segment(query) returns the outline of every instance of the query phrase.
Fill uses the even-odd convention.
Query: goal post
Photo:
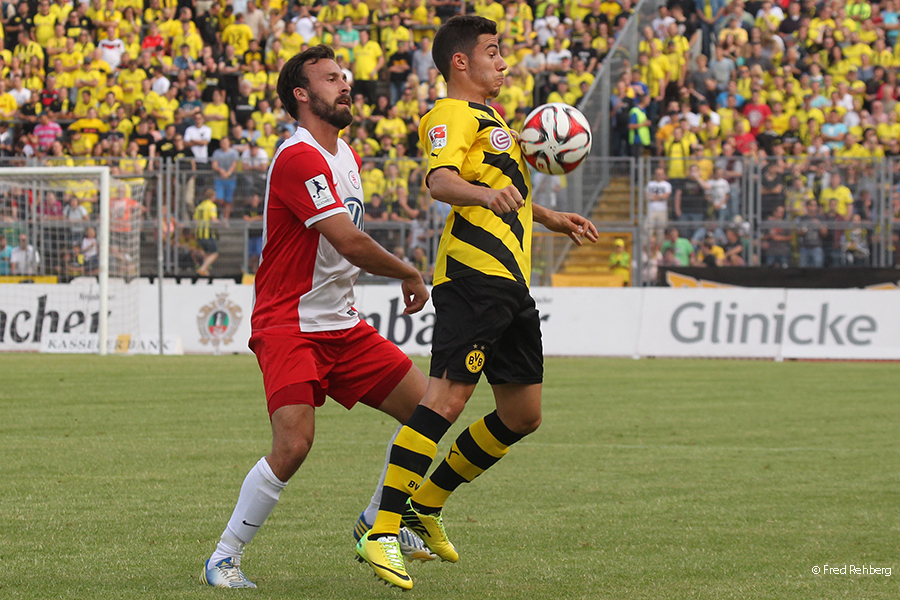
[[[28,296],[40,298],[42,304],[29,310],[26,316],[34,322],[33,333],[9,332],[36,342],[49,334],[82,332],[84,337],[96,337],[96,352],[102,355],[109,353],[109,336],[132,335],[139,332],[139,297],[136,286],[129,283],[139,276],[142,205],[145,181],[138,177],[114,178],[109,166],[64,166],[18,167],[0,167],[0,229],[17,258],[3,263],[0,278],[4,305],[15,307],[36,303]],[[25,286],[7,285],[21,282],[56,283],[49,294],[39,295]],[[115,283],[116,310],[110,311],[111,277]],[[114,328],[110,328],[111,313],[116,322]],[[21,328],[24,317],[16,324]]]

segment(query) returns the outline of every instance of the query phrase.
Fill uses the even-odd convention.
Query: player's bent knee
[[[305,460],[311,450],[313,439],[305,436],[292,437],[292,438],[276,440],[273,444],[273,448],[271,456],[270,465],[273,471],[280,480],[285,481],[289,478],[298,470]]]
[[[423,404],[452,423],[460,416],[464,409],[475,388],[475,384],[451,381],[446,379],[431,378],[426,394],[422,401]]]
[[[527,435],[532,433],[538,429],[542,421],[541,415],[537,415],[531,418],[526,415],[522,415],[521,418],[515,420],[515,422],[511,424],[507,424],[508,428],[515,433],[522,435]]]

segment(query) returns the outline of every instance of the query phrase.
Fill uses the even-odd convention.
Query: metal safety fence
[[[808,157],[777,157],[759,160],[727,153],[719,157],[689,156],[678,158],[589,158],[581,168],[564,177],[536,174],[533,179],[534,202],[548,207],[589,216],[607,237],[627,239],[633,263],[631,285],[651,284],[658,266],[885,267],[897,265],[900,227],[900,159]],[[122,211],[114,256],[122,277],[241,277],[255,273],[262,241],[262,218],[266,164],[254,171],[252,161],[242,162],[230,179],[195,161],[125,158],[105,159],[112,169],[111,199]],[[16,170],[0,168],[0,231],[9,246],[32,245],[42,258],[32,274],[65,280],[91,272],[91,263],[78,256],[76,249],[96,226],[96,190],[74,181],[22,183],[10,175]],[[404,159],[365,159],[362,174],[366,208],[365,230],[390,251],[417,265],[428,278],[450,206],[432,200],[423,182],[423,165],[418,160]],[[575,247],[566,236],[551,234],[536,224],[533,253],[533,282],[549,286],[556,274],[606,269],[606,257]],[[95,164],[87,160],[66,159],[66,165]],[[12,274],[9,267],[0,265],[1,274]],[[6,161],[2,167],[27,166]]]
[[[662,266],[853,267],[889,267],[897,265],[897,247],[900,224],[900,160],[876,158],[770,157],[759,160],[732,154],[713,158],[689,155],[681,158],[647,158],[640,161],[639,196],[639,225],[643,240],[640,254]]]

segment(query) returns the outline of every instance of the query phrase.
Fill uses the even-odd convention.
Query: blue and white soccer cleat
[[[405,527],[400,527],[398,539],[402,555],[408,560],[417,560],[423,562],[435,560],[438,556],[431,552],[420,537]],[[363,513],[361,513],[354,527],[353,534],[354,539],[357,541],[367,533],[372,528],[372,524],[367,523]]]
[[[201,578],[201,583],[215,587],[226,588],[257,588],[256,584],[246,578],[240,568],[239,564],[236,564],[233,559],[230,557],[220,561],[214,565],[210,565],[210,560],[206,561]]]

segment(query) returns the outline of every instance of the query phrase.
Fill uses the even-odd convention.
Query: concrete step
[[[624,284],[624,280],[621,276],[610,273],[600,274],[574,274],[564,273],[552,275],[552,285],[555,287],[622,287]]]

